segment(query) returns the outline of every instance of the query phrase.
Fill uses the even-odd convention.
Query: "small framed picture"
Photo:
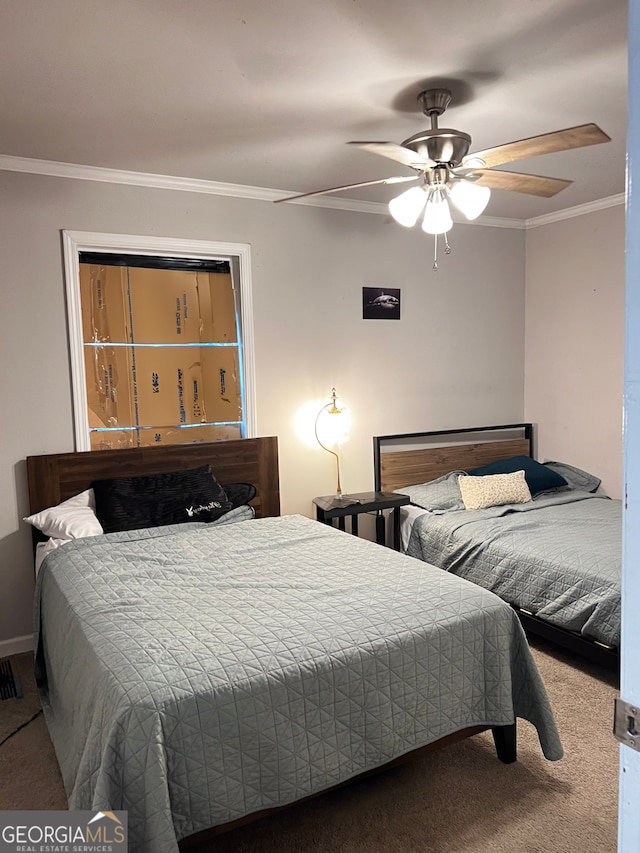
[[[400,320],[400,301],[401,293],[400,289],[392,288],[381,288],[363,287],[363,319],[383,319]]]

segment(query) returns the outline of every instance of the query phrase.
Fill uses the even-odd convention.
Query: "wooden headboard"
[[[374,457],[375,489],[381,491],[392,491],[427,482],[455,470],[467,471],[481,465],[518,455],[532,456],[533,424],[525,423],[428,432],[400,434],[374,437]]]
[[[277,516],[280,512],[278,457],[277,437],[262,437],[201,443],[53,454],[27,457],[27,465],[30,505],[30,514],[55,505],[87,489],[93,480],[124,476],[135,476],[173,471],[210,464],[216,478],[223,484],[244,482],[252,483],[258,492],[252,503],[258,517]]]

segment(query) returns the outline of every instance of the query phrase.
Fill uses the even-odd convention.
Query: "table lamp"
[[[323,449],[334,456],[336,460],[337,483],[336,494],[336,499],[342,499],[343,495],[340,476],[340,460],[337,450],[333,450],[330,446],[339,446],[348,440],[349,417],[346,409],[337,407],[337,396],[335,386],[331,392],[331,400],[321,408],[316,417],[314,426],[316,440]]]

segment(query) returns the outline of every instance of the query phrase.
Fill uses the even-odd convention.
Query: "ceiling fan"
[[[463,131],[438,127],[438,119],[450,105],[452,94],[446,87],[424,90],[418,97],[424,113],[431,121],[431,128],[415,134],[401,143],[354,141],[346,143],[397,162],[414,170],[417,174],[391,177],[308,192],[275,200],[281,202],[379,184],[391,184],[419,180],[421,184],[406,191],[389,203],[391,215],[402,225],[412,228],[424,211],[422,227],[428,234],[445,234],[453,226],[449,201],[469,220],[477,218],[484,210],[489,200],[491,189],[508,190],[547,198],[553,196],[570,185],[572,181],[556,178],[497,170],[493,167],[535,156],[563,151],[610,141],[610,137],[595,124],[591,123],[527,138],[471,153],[471,136]]]

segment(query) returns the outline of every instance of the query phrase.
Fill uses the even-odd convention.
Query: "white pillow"
[[[55,506],[22,519],[38,529],[46,536],[57,539],[68,540],[103,534],[103,529],[95,513],[95,498],[93,489],[89,489]]]
[[[532,497],[525,478],[524,469],[512,473],[478,476],[459,476],[458,483],[466,511],[500,505],[515,503],[525,503],[531,501]]]

